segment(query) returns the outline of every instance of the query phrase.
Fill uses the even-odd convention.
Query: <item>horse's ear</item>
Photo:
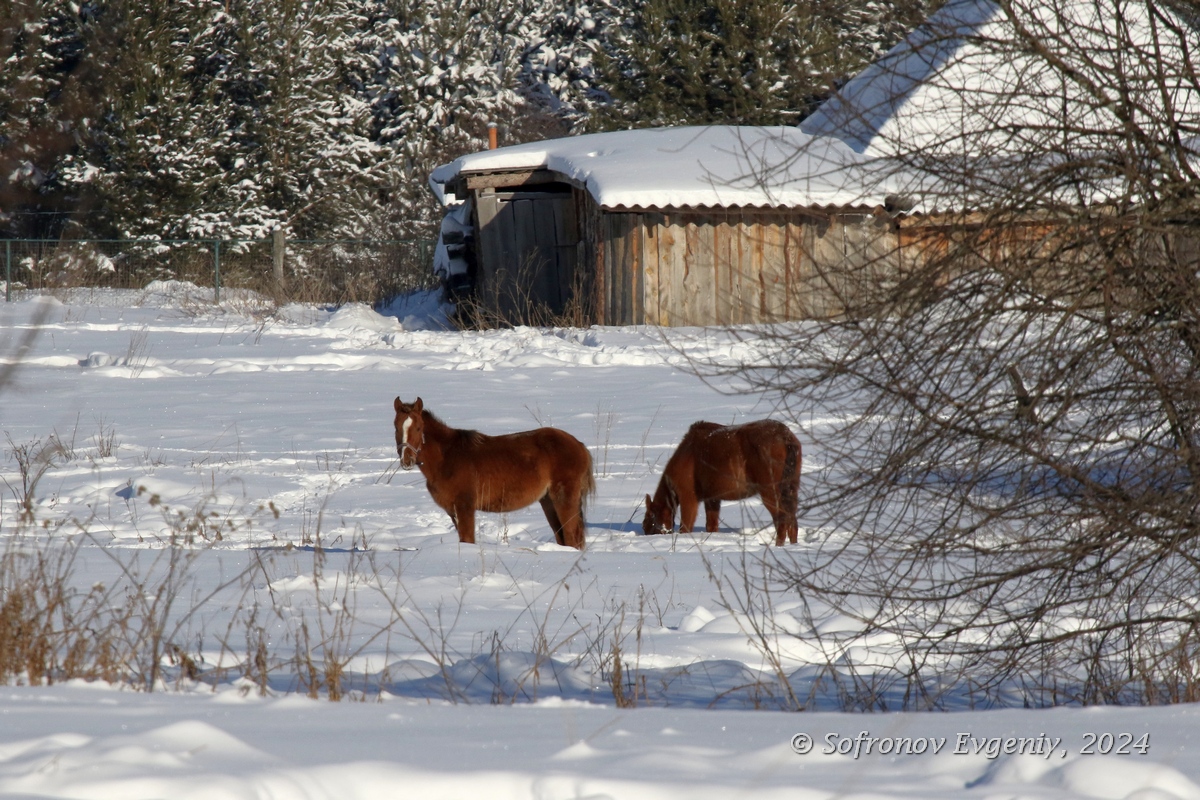
[[[645,496],[645,506],[648,512],[651,507],[652,501],[651,496],[647,493]]]
[[[397,413],[399,413],[403,404],[399,396],[396,396],[394,403],[394,408]]]
[[[419,414],[423,411],[423,401],[419,396],[414,403],[412,407],[414,413]]]

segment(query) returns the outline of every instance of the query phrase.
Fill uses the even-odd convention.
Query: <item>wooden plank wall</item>
[[[860,301],[881,289],[891,289],[922,263],[944,256],[959,230],[974,220],[957,217],[894,219],[882,210],[824,213],[815,209],[788,211],[733,210],[609,212],[591,207],[592,232],[584,235],[597,267],[596,321],[609,325],[648,324],[674,327],[755,323],[838,317],[851,299]],[[1033,219],[1025,226],[987,240],[995,250],[985,257],[1000,264],[1009,252],[1046,246],[1048,225]],[[1200,263],[1200,240],[1184,233],[1171,236],[1170,254],[1182,263]],[[1054,286],[1054,275],[1045,275],[1046,286]]]
[[[832,316],[842,312],[847,296],[893,278],[899,267],[896,230],[889,216],[865,213],[825,215],[813,212],[741,211],[686,211],[592,212],[596,230],[602,242],[597,255],[598,278],[596,319],[604,324],[651,324],[669,326],[743,324]]]
[[[621,212],[601,210],[586,190],[564,185],[559,189],[482,191],[477,195],[478,249],[482,281],[499,289],[496,299],[505,312],[522,313],[531,299],[559,314],[580,291],[587,299],[580,311],[584,318],[608,325],[647,324],[666,326],[721,325],[835,317],[844,312],[848,300],[894,284],[920,265],[945,254],[962,232],[983,223],[978,215],[894,219],[882,211],[826,212],[816,209],[774,210],[649,210]],[[1032,218],[1025,233],[1008,231],[990,241],[996,252],[985,255],[997,261],[1018,244],[1044,248],[1049,222]],[[1191,233],[1172,234],[1174,257],[1190,263],[1200,259],[1200,247]]]
[[[608,316],[614,319],[627,321],[612,324],[629,324],[633,321],[644,318],[643,300],[644,282],[641,272],[642,256],[641,247],[643,239],[639,215],[627,214],[603,214],[601,220],[600,233],[606,244],[604,275],[605,298],[604,303]]]

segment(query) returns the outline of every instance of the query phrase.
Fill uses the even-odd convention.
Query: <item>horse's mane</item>
[[[478,445],[482,443],[486,437],[486,435],[476,430],[470,429],[456,429],[458,436],[472,445]]]
[[[427,409],[423,409],[422,412],[425,418],[426,424],[432,422],[441,427],[449,431],[457,438],[470,445],[479,445],[486,437],[486,435],[476,430],[470,429],[459,429],[448,425],[436,415]]]

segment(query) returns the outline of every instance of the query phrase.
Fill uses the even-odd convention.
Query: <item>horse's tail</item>
[[[590,450],[584,446],[584,452],[586,456],[586,466],[585,473],[581,481],[580,494],[580,506],[579,511],[581,519],[586,520],[586,512],[589,500],[596,490],[596,485],[594,473],[594,463]]]

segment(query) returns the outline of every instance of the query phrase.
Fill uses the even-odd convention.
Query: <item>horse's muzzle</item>
[[[410,470],[415,466],[419,466],[418,452],[410,446],[406,445],[398,449],[398,453],[401,467],[405,470]]]

